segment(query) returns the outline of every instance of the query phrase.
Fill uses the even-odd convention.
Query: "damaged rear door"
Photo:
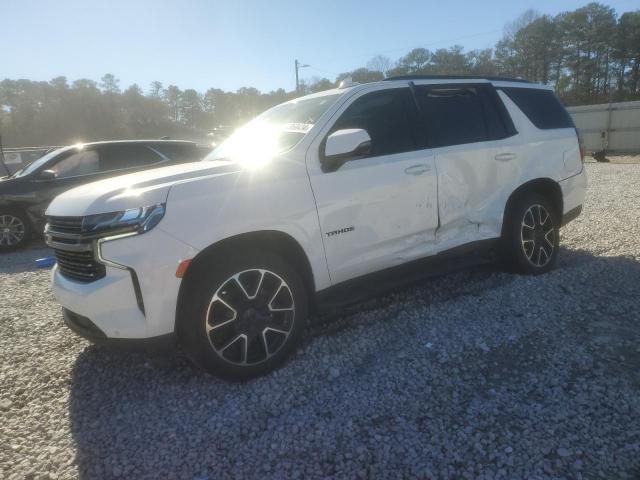
[[[416,85],[415,93],[426,128],[429,146],[433,148],[437,172],[438,192],[439,227],[436,233],[436,250],[440,251],[477,240],[498,237],[500,233],[504,204],[518,176],[517,147],[512,138],[516,133],[510,118],[491,84],[487,83],[460,83],[462,84]]]

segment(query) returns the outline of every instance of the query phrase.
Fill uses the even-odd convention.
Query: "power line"
[[[450,43],[465,39],[478,37],[503,31],[503,28],[490,31],[482,32],[439,41],[416,46],[415,44],[410,47],[404,47],[381,51],[375,53],[361,54],[339,57],[332,57],[335,58],[340,58],[344,59],[368,57],[372,57],[380,54],[401,51],[406,51],[414,48],[429,47],[445,43]],[[332,75],[339,75],[338,73],[318,68],[310,65],[309,68],[320,72]]]
[[[336,76],[340,75],[338,73],[322,69],[320,69],[311,65],[310,64],[309,68],[316,71],[327,74]]]
[[[347,59],[367,57],[373,57],[376,55],[400,51],[406,51],[415,48],[423,47],[424,48],[446,43],[450,43],[465,39],[478,37],[503,31],[503,29],[497,29],[491,31],[475,33],[473,34],[461,36],[455,38],[437,41],[438,42],[433,42],[416,46],[415,44],[411,47],[396,48],[394,49],[379,51],[375,53],[350,55],[351,56],[335,57],[332,58],[338,58]],[[309,64],[308,68],[315,71],[337,77],[339,73],[318,68]]]
[[[345,56],[331,57],[334,59],[353,59],[367,57],[371,58],[377,55],[393,53],[401,51],[409,51],[416,48],[426,48],[444,44],[446,43],[453,44],[458,41],[468,39],[475,38],[500,32],[504,32],[504,27],[488,31],[475,33],[467,35],[460,36],[453,38],[432,42],[425,44],[415,44],[409,47],[401,47],[380,51],[373,53],[363,53]],[[335,76],[340,75],[337,73],[311,66],[308,67],[319,72]],[[615,5],[637,0],[617,0],[612,2],[608,2],[608,5]]]
[[[504,28],[500,28],[489,31],[481,32],[438,41],[425,44],[415,44],[409,47],[400,47],[392,49],[380,51],[373,53],[365,53],[346,56],[338,57],[332,57],[345,59],[368,57],[372,57],[376,55],[401,51],[406,51],[411,49],[423,47],[424,48],[439,45],[445,43],[451,43],[466,39],[502,32]]]
[[[479,32],[471,34],[424,44],[417,44],[407,47],[402,47],[371,53],[366,53],[344,56],[332,57],[339,59],[346,59],[368,57],[372,57],[376,55],[388,53],[394,53],[400,51],[406,51],[411,49],[423,47],[424,48],[443,44],[444,43],[451,43],[467,39],[503,32],[505,27],[503,27],[483,32]],[[607,2],[607,5],[609,6],[638,1],[636,0],[615,0]]]

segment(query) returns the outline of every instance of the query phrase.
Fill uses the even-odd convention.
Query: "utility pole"
[[[299,91],[299,69],[311,66],[307,64],[302,64],[296,59],[294,63],[295,67],[295,73],[296,89],[296,93],[300,92]]]

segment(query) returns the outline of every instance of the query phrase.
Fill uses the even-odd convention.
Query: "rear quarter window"
[[[540,89],[522,88],[517,88],[500,88],[522,111],[537,128],[546,130],[548,129],[571,128],[575,127],[573,120],[569,114],[552,91]]]

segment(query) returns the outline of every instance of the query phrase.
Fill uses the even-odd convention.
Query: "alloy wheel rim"
[[[550,262],[555,248],[556,238],[556,231],[551,216],[544,206],[537,204],[533,204],[525,213],[521,225],[521,243],[525,256],[531,265],[538,267],[544,267]]]
[[[24,239],[25,233],[25,226],[22,220],[18,217],[9,214],[0,215],[0,246],[14,246],[20,243]]]
[[[220,358],[232,364],[245,366],[258,364],[266,361],[272,357],[283,347],[292,331],[295,315],[295,304],[291,290],[285,280],[275,273],[264,269],[250,269],[236,273],[223,282],[213,295],[208,307],[205,320],[205,330],[211,347]]]

